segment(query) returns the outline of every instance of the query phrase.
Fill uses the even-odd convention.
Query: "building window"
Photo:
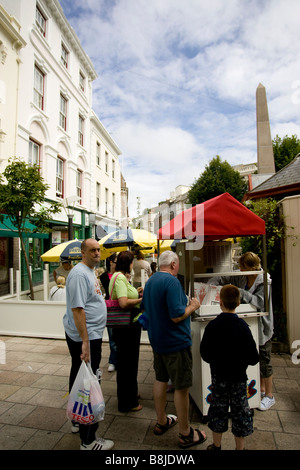
[[[67,49],[66,48],[62,42],[61,47],[61,62],[66,69],[68,69],[68,63],[69,53]]]
[[[101,188],[100,183],[97,182],[96,185],[96,211],[99,212],[100,212],[100,192]]]
[[[78,142],[82,147],[84,143],[84,120],[82,116],[80,114],[79,116],[79,120],[78,137]]]
[[[81,92],[85,92],[85,77],[81,71],[79,73],[79,88],[83,91]]]
[[[42,71],[36,66],[35,65],[34,74],[34,103],[39,109],[44,110],[44,79],[45,77]]]
[[[112,160],[112,179],[115,179],[115,160]]]
[[[97,166],[100,166],[101,164],[101,146],[99,142],[97,140],[96,147],[96,162]]]
[[[45,37],[46,37],[46,18],[38,6],[36,6],[36,25],[41,34]]]
[[[64,194],[64,161],[62,158],[58,157],[57,159],[56,168],[56,196],[62,198],[63,198]]]
[[[105,151],[105,172],[108,173],[108,152]]]
[[[115,193],[112,193],[112,217],[115,217]]]
[[[28,161],[29,165],[38,165],[39,167],[40,161],[40,145],[35,142],[31,140],[29,140],[29,152]]]
[[[65,97],[61,94],[60,95],[60,104],[59,123],[60,127],[62,127],[66,132],[67,128],[67,101]]]
[[[76,195],[78,196],[79,200],[79,204],[82,204],[82,172],[81,170],[77,170],[76,179]]]

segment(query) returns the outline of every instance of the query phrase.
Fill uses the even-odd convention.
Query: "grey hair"
[[[175,252],[168,250],[167,250],[160,255],[159,260],[159,265],[160,267],[165,266],[170,266],[172,262],[178,262],[178,256]]]

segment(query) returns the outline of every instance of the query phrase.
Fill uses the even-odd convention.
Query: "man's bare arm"
[[[87,330],[86,325],[86,319],[85,312],[83,308],[73,308],[72,310],[75,324],[80,336],[82,340],[82,350],[81,359],[85,361],[85,362],[89,362],[90,358],[90,354],[89,339]]]
[[[184,320],[189,317],[192,313],[200,307],[200,304],[196,298],[192,298],[190,301],[189,305],[186,307],[185,312],[182,316],[176,318],[172,318],[172,320],[174,323],[178,323]]]

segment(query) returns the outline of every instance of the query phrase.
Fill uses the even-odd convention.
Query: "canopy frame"
[[[234,198],[228,192],[223,194],[184,211],[171,220],[166,225],[160,227],[157,233],[157,240],[187,238],[191,241],[191,236],[186,237],[186,225],[189,224],[189,230],[192,225],[196,228],[192,241],[195,243],[197,237],[202,237],[203,241],[217,241],[232,237],[255,236],[262,236],[263,256],[262,262],[263,266],[265,302],[265,312],[269,312],[268,290],[267,279],[267,248],[265,228],[265,222],[259,217]],[[194,295],[194,268],[193,263],[194,249],[189,249],[190,281],[190,293],[193,298]],[[200,229],[203,233],[197,233],[197,221],[195,217],[198,213],[203,214],[203,224],[200,224]],[[230,224],[225,218],[231,216],[235,223]],[[206,216],[209,223],[206,225]],[[196,211],[201,206],[201,211]],[[250,228],[248,231],[247,227],[247,223]]]

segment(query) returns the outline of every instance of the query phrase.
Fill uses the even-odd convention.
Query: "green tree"
[[[276,135],[272,142],[273,146],[274,158],[276,171],[278,171],[288,164],[291,161],[300,153],[300,141],[296,135],[289,137],[286,135],[283,139]]]
[[[224,193],[224,192],[228,192],[239,201],[241,201],[247,189],[247,184],[236,170],[233,169],[227,161],[222,162],[220,157],[218,155],[211,160],[200,177],[194,182],[188,194],[188,202],[191,204],[198,204]]]
[[[4,218],[3,213],[7,215],[12,224],[16,227],[20,239],[21,247],[25,262],[29,280],[31,299],[34,299],[33,284],[27,255],[22,235],[28,231],[25,226],[26,221],[32,218],[36,227],[35,232],[41,231],[45,232],[49,231],[49,226],[47,220],[51,219],[52,215],[60,211],[62,204],[54,202],[46,205],[45,195],[49,187],[41,176],[37,165],[29,165],[20,159],[16,158],[11,158],[2,175],[0,173],[0,220],[2,223]]]

